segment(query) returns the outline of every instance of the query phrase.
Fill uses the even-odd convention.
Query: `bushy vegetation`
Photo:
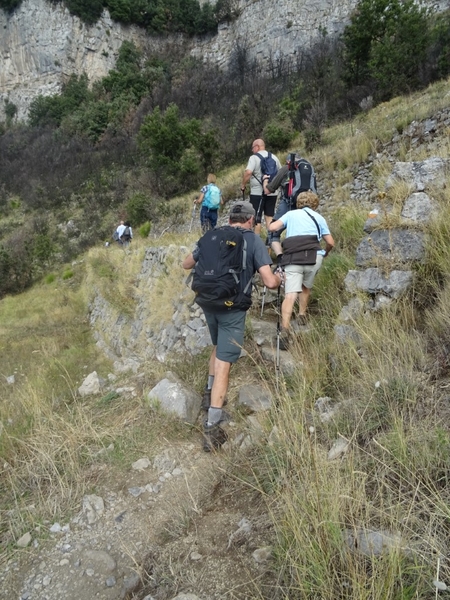
[[[106,8],[110,12],[111,19],[129,25],[133,24],[144,28],[153,33],[183,32],[190,35],[206,33],[215,30],[219,21],[235,18],[238,14],[236,2],[232,0],[218,0],[214,5],[207,2],[201,3],[197,0],[53,0],[49,1],[55,4],[63,3],[73,15],[77,16],[84,22],[91,25],[97,22]],[[22,0],[0,0],[0,8],[12,13],[20,4]]]
[[[231,446],[220,465],[222,486],[229,475],[254,497],[273,518],[274,537],[267,528],[263,536],[272,544],[274,564],[263,580],[254,580],[255,598],[383,600],[444,597],[433,581],[449,582],[450,569],[445,559],[450,541],[449,518],[449,490],[450,428],[448,424],[448,394],[450,315],[450,234],[449,187],[435,196],[442,212],[427,228],[427,258],[419,273],[418,289],[377,312],[368,311],[352,322],[362,342],[341,344],[332,331],[341,308],[347,301],[342,280],[354,263],[355,249],[361,237],[365,214],[349,202],[326,218],[338,243],[316,278],[310,308],[312,327],[300,335],[292,350],[296,372],[288,377],[276,376],[273,363],[262,361],[259,349],[248,344],[247,353],[233,368],[228,408],[236,414],[237,427],[243,427],[235,402],[244,381],[262,378],[277,400],[265,418],[259,417],[258,435],[263,439],[242,453]],[[74,401],[76,385],[88,365],[104,377],[111,367],[100,355],[85,325],[88,298],[95,284],[119,314],[132,316],[143,296],[134,293],[133,284],[142,262],[145,240],[135,237],[130,255],[117,248],[92,248],[82,264],[60,269],[56,286],[54,275],[44,278],[45,284],[16,297],[1,299],[0,344],[9,350],[0,354],[0,373],[17,375],[15,386],[0,380],[1,455],[4,468],[0,475],[0,507],[4,516],[0,533],[6,545],[43,522],[63,518],[79,506],[83,494],[96,488],[92,473],[100,461],[97,477],[111,481],[111,470],[119,469],[121,450],[126,447],[127,469],[134,457],[151,454],[155,438],[164,426],[164,445],[178,437],[180,430],[143,406],[144,391],[124,401],[110,393],[94,400]],[[344,186],[354,161],[361,160],[394,125],[432,114],[432,107],[446,105],[449,84],[441,82],[425,92],[382,104],[353,122],[324,129],[322,145],[313,158],[330,177],[341,177]],[[99,202],[101,211],[108,208],[107,189],[125,190],[124,179],[102,162],[79,185],[85,196],[76,196],[70,209],[89,207],[91,219]],[[177,297],[185,285],[175,262],[169,274],[155,281],[155,305],[150,329],[162,322],[171,322],[170,295]],[[55,240],[45,227],[50,218],[36,222],[30,234],[39,264],[51,260]],[[135,185],[124,206],[135,220],[153,216],[152,197]],[[204,384],[207,356],[176,364],[177,372],[200,392]],[[10,236],[29,205],[11,195],[1,205],[11,222]],[[142,380],[150,390],[167,366],[147,359]],[[378,531],[390,541],[380,555],[364,549],[364,539]],[[8,162],[21,155],[27,138],[5,136]],[[188,145],[193,118],[177,114],[173,127]],[[175,110],[170,105],[156,113],[159,127],[171,125]],[[339,459],[330,460],[327,453],[339,439],[347,445]],[[315,403],[324,397],[334,412],[323,420]],[[64,165],[64,136],[50,132],[52,138]],[[178,245],[192,243],[192,237],[181,235],[169,239]],[[76,162],[91,146],[72,146]],[[203,493],[194,519],[200,519],[205,498]],[[184,428],[184,434],[199,442],[195,430]],[[45,202],[65,203],[43,192]],[[39,168],[50,157],[36,155]],[[115,450],[109,454],[101,452],[113,442]],[[97,149],[114,148],[100,140]],[[31,146],[30,156],[42,146]],[[152,146],[145,148],[150,162]],[[167,160],[162,147],[160,161]],[[20,247],[15,241],[6,248]]]
[[[299,51],[295,60],[270,59],[268,74],[251,58],[247,41],[236,44],[226,73],[186,56],[183,50],[168,43],[159,53],[138,49],[130,42],[123,43],[114,70],[90,87],[85,73],[69,77],[60,94],[35,99],[30,108],[28,125],[15,125],[16,106],[8,100],[5,106],[7,119],[0,127],[0,207],[9,223],[0,229],[0,240],[3,246],[2,271],[11,274],[0,293],[19,291],[39,276],[43,265],[69,260],[98,240],[108,240],[119,215],[128,214],[134,227],[172,215],[174,222],[183,218],[181,213],[172,211],[166,200],[202,186],[207,174],[246,160],[252,139],[261,134],[272,151],[285,151],[299,132],[308,153],[320,154],[321,145],[328,143],[321,134],[329,124],[357,113],[397,93],[409,92],[450,73],[450,14],[432,15],[409,0],[361,0],[341,40],[331,39],[324,30],[312,49]],[[349,167],[363,160],[373,148],[367,134],[354,137],[331,168]],[[48,219],[52,244],[44,251],[30,213],[37,210],[59,215]],[[123,2],[108,6],[124,15],[139,4]],[[77,10],[99,10],[100,3],[73,2]],[[222,17],[235,10],[232,1],[218,3]],[[76,213],[76,226],[63,235],[64,225]],[[21,239],[15,246],[10,243],[12,232]],[[10,199],[19,199],[21,210],[14,209]],[[177,2],[178,10],[183,11],[188,6]],[[228,197],[234,196],[233,186],[229,186]],[[395,124],[400,132],[405,124]]]
[[[19,7],[22,1],[23,0],[0,0],[0,8],[4,10],[9,13],[12,13],[15,9]]]

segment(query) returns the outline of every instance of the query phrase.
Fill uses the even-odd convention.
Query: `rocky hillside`
[[[0,11],[0,120],[4,119],[5,100],[13,103],[18,109],[17,117],[21,120],[25,118],[31,101],[39,94],[47,95],[56,93],[71,74],[86,73],[92,83],[102,77],[114,66],[119,47],[124,40],[133,40],[138,47],[146,48],[150,54],[153,48],[160,48],[165,45],[186,45],[186,52],[226,69],[237,52],[244,50],[249,61],[255,60],[269,69],[275,69],[290,62],[295,66],[301,50],[307,48],[325,31],[332,36],[339,34],[348,22],[350,14],[358,0],[318,0],[314,2],[303,0],[294,4],[288,0],[236,0],[236,21],[220,23],[216,35],[189,39],[179,36],[168,38],[151,38],[143,31],[133,27],[125,27],[112,21],[106,11],[94,26],[86,26],[59,3],[55,5],[45,0],[24,0],[12,16]],[[426,0],[433,10],[444,10],[449,7],[446,0]]]

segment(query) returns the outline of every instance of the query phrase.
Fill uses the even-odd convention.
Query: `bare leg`
[[[283,329],[289,329],[290,325],[290,321],[292,314],[293,308],[298,295],[297,291],[292,293],[287,293],[281,307],[282,321],[282,325]]]
[[[215,346],[214,346],[210,356],[209,363],[209,376],[214,376],[215,374],[215,372],[214,367],[215,369],[216,351],[217,347]]]
[[[228,389],[229,377],[231,367],[231,363],[223,361],[215,357],[214,366],[214,381],[211,393],[211,408],[222,408],[226,395]]]
[[[282,254],[282,248],[281,243],[277,241],[273,241],[271,244],[271,247],[274,253],[278,256],[281,254]]]
[[[306,313],[307,307],[311,292],[311,289],[306,287],[302,284],[302,293],[300,294],[299,305],[299,314],[301,315],[305,315]]]
[[[255,234],[259,235],[261,231],[261,223],[259,223],[255,225],[254,232]]]

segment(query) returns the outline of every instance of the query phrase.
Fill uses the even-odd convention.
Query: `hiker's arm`
[[[281,283],[281,278],[279,274],[272,272],[270,265],[265,265],[259,268],[258,271],[265,286],[270,289],[275,289],[279,287]]]
[[[241,189],[243,191],[245,191],[246,186],[250,179],[252,175],[252,171],[250,170],[245,170],[243,175]]]
[[[325,253],[324,257],[328,256],[328,255],[334,247],[335,243],[333,238],[330,234],[326,234],[324,235],[323,236],[323,240],[324,240],[326,244]]]
[[[288,166],[284,166],[279,169],[276,175],[271,182],[268,182],[268,176],[263,177],[263,190],[266,195],[274,194],[278,188],[282,185],[283,181],[285,180],[288,173]]]
[[[195,265],[195,261],[193,257],[193,254],[191,253],[183,260],[182,264],[182,268],[187,270],[192,269]]]
[[[270,231],[274,232],[282,229],[285,228],[285,225],[281,219],[277,219],[279,220],[273,221],[269,224],[269,231]],[[325,240],[325,235],[324,238]]]
[[[204,198],[204,194],[205,193],[201,192],[194,201],[194,203],[199,204],[201,204]]]

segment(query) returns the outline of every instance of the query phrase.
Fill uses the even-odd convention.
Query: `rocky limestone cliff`
[[[112,21],[107,11],[94,26],[87,26],[60,4],[54,5],[44,0],[24,0],[19,9],[9,16],[0,9],[0,120],[4,119],[4,104],[7,99],[18,107],[18,120],[25,119],[31,101],[39,94],[48,95],[57,93],[68,76],[85,72],[91,82],[100,79],[114,66],[120,46],[124,40],[133,40],[138,47],[146,46],[150,51],[168,41],[147,35],[143,30],[136,27],[126,27]],[[296,59],[302,49],[308,48],[318,37],[320,31],[326,30],[329,35],[336,35],[343,31],[358,0],[285,0],[235,0],[240,15],[233,23],[221,23],[216,34],[187,40],[179,36],[173,37],[169,43],[186,43],[192,55],[223,68],[228,67],[236,49],[245,47],[250,60],[254,59],[267,67],[279,65],[281,61]],[[438,11],[448,8],[448,0],[427,0],[423,3]]]
[[[141,45],[147,37],[143,31],[133,27],[125,27],[112,21],[106,11],[101,19],[92,27],[85,26],[77,17],[72,16],[62,4],[53,5],[43,0],[25,0],[14,14],[10,16],[0,10],[0,114],[0,119],[4,117],[4,101],[7,99],[18,107],[18,120],[25,119],[30,102],[39,94],[48,95],[59,92],[63,83],[72,74],[87,73],[91,82],[102,78],[114,67],[120,46],[124,40],[133,40],[137,45]]]

